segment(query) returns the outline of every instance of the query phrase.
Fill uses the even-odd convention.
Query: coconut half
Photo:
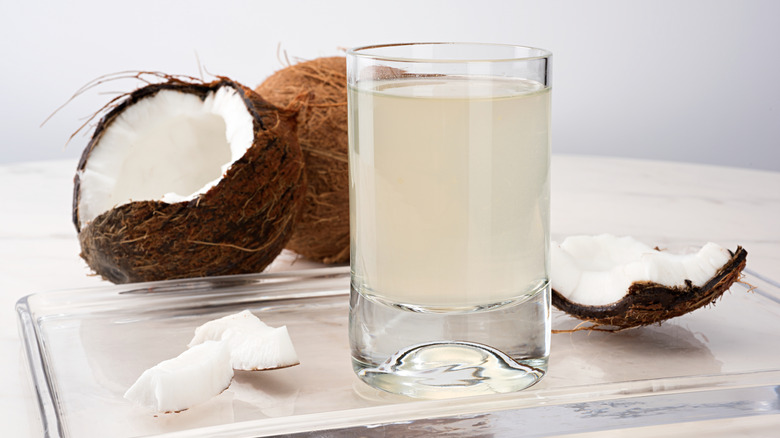
[[[73,220],[79,235],[83,257],[95,272],[115,283],[233,274],[262,271],[281,251],[289,240],[305,190],[304,160],[296,137],[294,114],[277,108],[246,87],[225,78],[209,83],[191,83],[175,80],[146,86],[131,93],[100,121],[79,163],[74,186]]]
[[[551,268],[552,304],[559,309],[575,317],[595,324],[627,328],[657,323],[692,311],[715,301],[737,280],[745,266],[747,252],[740,246],[734,253],[710,242],[692,254],[674,254],[650,247],[630,237],[618,237],[605,234],[596,236],[571,236],[559,244],[553,242],[551,246]]]
[[[298,365],[299,360],[286,326],[277,328],[269,327],[247,309],[236,314],[229,315],[206,323],[196,328],[194,336],[187,346],[194,347],[204,342],[219,341],[226,345],[230,354],[230,361],[233,368],[237,370],[256,371],[283,368]]]
[[[125,398],[156,412],[165,413],[179,412],[206,401],[219,394],[229,387],[234,375],[226,345],[218,342],[210,341],[185,351],[175,358],[163,361],[142,373],[138,379],[124,394]]]

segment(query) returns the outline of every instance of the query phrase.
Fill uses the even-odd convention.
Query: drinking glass
[[[414,397],[433,398],[516,391],[536,383],[547,371],[550,340],[550,289],[548,277],[550,161],[551,53],[542,49],[509,45],[469,43],[413,43],[365,46],[347,51],[351,249],[350,338],[353,368],[361,380],[378,389]]]

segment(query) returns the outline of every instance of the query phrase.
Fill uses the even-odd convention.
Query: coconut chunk
[[[233,336],[228,337],[231,354],[231,363],[234,369],[254,371],[283,368],[300,364],[286,326],[271,329],[271,332],[253,336],[249,335],[241,337]]]
[[[231,332],[226,336],[228,337],[237,332],[248,334],[270,333],[273,329],[264,323],[248,310],[244,310],[238,313],[225,316],[208,322],[196,328],[193,339],[189,342],[188,347],[200,344],[209,340],[222,340],[226,337],[225,332]]]
[[[695,253],[685,254],[675,254],[657,250],[631,237],[618,237],[607,234],[593,236],[574,236],[566,238],[560,245],[553,241],[551,248],[551,280],[552,288],[569,300],[583,305],[598,306],[613,303],[624,297],[632,284],[638,282],[650,282],[672,288],[685,286],[689,282],[694,286],[700,287],[713,277],[723,265],[731,259],[731,254],[728,250],[713,243],[708,243]]]
[[[282,368],[296,365],[300,363],[286,327],[273,328],[268,326],[248,310],[210,321],[196,328],[194,337],[187,346],[192,347],[208,341],[219,341],[225,343],[230,354],[230,361],[233,369],[255,371]]]
[[[230,361],[230,355],[226,345],[220,342],[208,341],[182,352],[178,357],[164,361],[145,371],[131,387],[124,393],[125,398],[154,411],[164,413],[179,412],[206,401],[219,394],[229,387],[234,374]]]

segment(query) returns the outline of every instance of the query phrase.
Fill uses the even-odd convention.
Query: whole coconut
[[[298,137],[305,159],[305,169],[308,185],[302,213],[287,248],[311,259],[327,263],[340,263],[349,261],[349,202],[346,59],[342,57],[325,57],[295,64],[277,71],[254,90],[276,106],[298,110]]]
[[[75,179],[73,217],[81,246],[81,255],[95,272],[112,282],[119,283],[246,273],[262,271],[278,255],[289,240],[305,191],[302,154],[296,138],[294,114],[273,106],[251,90],[224,77],[210,83],[195,83],[171,79],[164,83],[148,85],[131,93],[101,119],[80,161]]]

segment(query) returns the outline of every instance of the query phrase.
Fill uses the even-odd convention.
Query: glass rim
[[[351,48],[346,51],[347,56],[351,56],[391,62],[420,63],[497,63],[506,62],[529,61],[547,59],[552,58],[552,52],[548,50],[530,46],[512,44],[473,42],[418,42],[375,44]],[[374,53],[370,53],[371,50],[395,47],[414,46],[447,46],[474,46],[491,47],[495,48],[499,47],[521,49],[538,52],[538,54],[526,56],[522,56],[483,58],[437,58],[390,56]]]

